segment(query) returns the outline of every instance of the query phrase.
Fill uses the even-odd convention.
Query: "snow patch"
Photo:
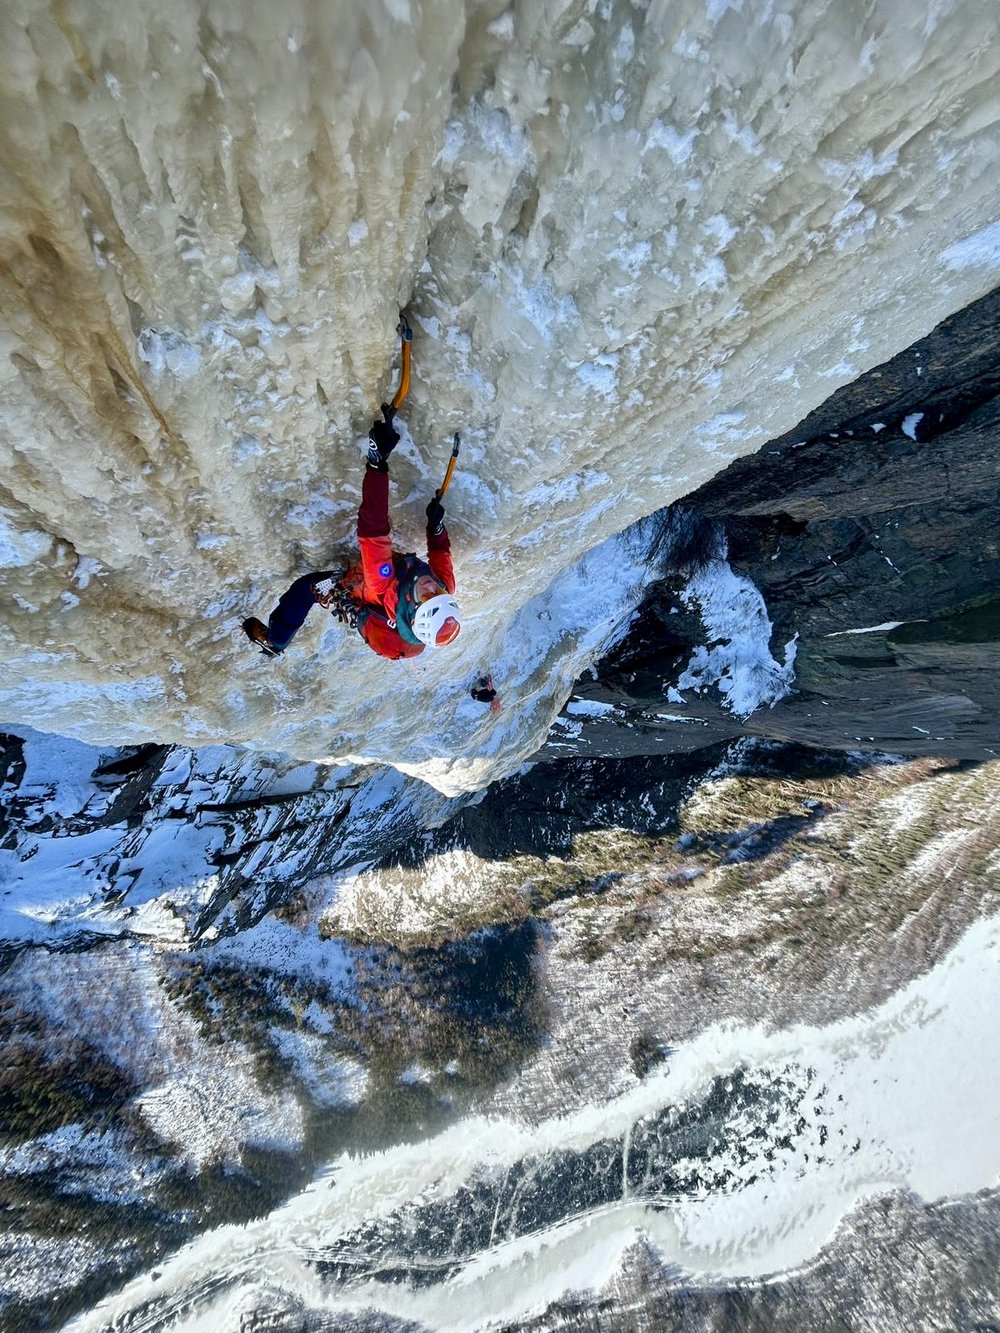
[[[189,379],[197,372],[201,364],[201,353],[195,345],[178,333],[170,330],[163,331],[146,328],[138,335],[138,353],[140,360],[148,366],[153,374],[158,376],[168,372],[181,380]]]
[[[882,632],[887,632],[898,627],[907,622],[891,621],[887,621],[875,626],[849,629],[830,633],[824,636],[828,638],[849,635],[859,635]]]
[[[0,568],[14,568],[25,567],[46,556],[52,548],[53,538],[45,532],[35,529],[20,530],[10,525],[6,518],[0,513]]]
[[[717,256],[709,257],[700,267],[692,270],[691,276],[696,287],[703,288],[713,292],[722,290],[726,285],[728,276],[726,266],[722,259]]]
[[[604,356],[589,362],[584,362],[575,370],[575,378],[588,389],[609,401],[617,396],[617,378],[616,373],[618,357]]]
[[[616,711],[614,705],[606,702],[594,700],[572,699],[566,706],[565,711],[572,716],[577,717],[585,716],[590,717],[600,717]]]
[[[382,0],[385,9],[391,18],[400,24],[412,26],[412,13],[410,0]]]
[[[174,1147],[191,1168],[199,1170],[217,1160],[238,1160],[240,1143],[273,1150],[291,1150],[301,1142],[304,1126],[301,1110],[291,1097],[273,1098],[264,1106],[258,1085],[248,1072],[219,1062],[195,1072],[173,1075],[136,1097],[134,1104],[155,1134]]]
[[[650,127],[644,146],[643,153],[658,148],[664,150],[678,167],[688,162],[693,155],[693,144],[701,132],[694,127],[683,132],[657,119]]]
[[[680,597],[686,606],[697,606],[709,638],[709,645],[698,647],[675,687],[699,691],[715,685],[723,697],[724,707],[743,719],[763,705],[772,706],[789,693],[794,679],[795,639],[785,645],[785,661],[779,664],[771,655],[769,645],[772,628],[761,592],[747,579],[736,575],[725,560],[712,560],[690,580]]]
[[[719,213],[712,216],[707,219],[702,228],[703,233],[711,237],[716,242],[718,252],[723,251],[738,234],[738,229],[731,224],[724,214]]]
[[[514,21],[513,14],[508,10],[487,25],[487,33],[504,41],[511,41],[514,36]]]
[[[303,1030],[272,1029],[271,1038],[283,1060],[290,1064],[305,1087],[312,1101],[325,1109],[350,1109],[359,1105],[367,1094],[369,1083],[369,1076],[363,1064],[358,1060],[330,1050],[320,1036]]]
[[[940,253],[938,259],[951,271],[963,271],[975,267],[994,268],[1000,267],[1000,220],[953,244]]]

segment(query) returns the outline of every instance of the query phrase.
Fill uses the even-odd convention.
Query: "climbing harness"
[[[333,591],[327,608],[337,620],[352,629],[357,629],[359,614],[362,609],[344,588],[338,587]]]
[[[325,578],[317,580],[312,586],[313,594],[318,604],[331,613],[336,619],[352,628],[357,628],[357,621],[359,606],[346,584],[351,572],[350,563],[346,563],[331,570]]]
[[[454,443],[444,479],[441,486],[436,493],[437,499],[442,500],[449,487],[459,454],[460,446],[460,436],[456,430],[454,437]]]

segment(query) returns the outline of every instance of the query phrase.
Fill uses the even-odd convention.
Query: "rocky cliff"
[[[1000,477],[995,456],[1000,432],[1000,293],[993,293],[830,399],[787,434],[685,498],[701,546],[677,556],[689,563],[652,587],[627,638],[596,668],[598,679],[578,683],[577,698],[597,702],[593,710],[572,702],[552,748],[559,753],[669,753],[745,733],[826,746],[988,760],[1000,754],[996,668],[1000,563]],[[727,592],[710,574],[716,549],[762,594],[774,653],[793,644],[795,682],[786,698],[741,718],[731,688],[740,670],[741,606],[734,600],[719,610]]]
[[[2,839],[4,961],[0,1016],[6,1046],[0,1191],[10,1222],[3,1308],[15,1324],[91,1309],[85,1328],[118,1314],[164,1324],[178,1309],[236,1292],[247,1320],[326,1329],[312,1284],[339,1310],[367,1305],[358,1328],[448,1328],[449,1282],[514,1327],[618,1327],[637,1303],[664,1326],[750,1327],[755,1319],[821,1328],[831,1311],[871,1311],[891,1328],[911,1328],[917,1301],[992,1309],[996,1194],[936,1203],[989,1183],[989,1165],[949,1141],[954,1125],[988,1145],[995,1103],[989,1084],[990,934],[980,954],[966,941],[991,925],[997,899],[997,764],[945,757],[991,741],[987,664],[959,680],[977,728],[931,746],[897,737],[920,758],[885,755],[894,720],[884,707],[861,712],[875,738],[845,735],[843,714],[804,744],[779,741],[811,707],[807,685],[742,719],[725,706],[744,670],[764,670],[759,630],[735,626],[726,652],[698,678],[689,667],[719,647],[705,634],[713,587],[758,614],[747,581],[787,559],[786,576],[767,586],[767,612],[805,626],[797,651],[822,672],[828,633],[907,588],[857,540],[858,565],[817,556],[813,513],[835,496],[865,533],[868,495],[900,499],[899,528],[920,538],[907,487],[876,489],[887,448],[925,458],[937,445],[913,426],[915,380],[923,413],[951,422],[982,482],[945,506],[963,560],[916,563],[924,591],[915,627],[946,653],[983,640],[926,630],[983,601],[990,446],[976,431],[995,386],[994,298],[987,298],[817,413],[824,435],[776,442],[654,522],[664,577],[615,651],[581,679],[537,761],[468,801],[386,768],[312,765],[231,747],[99,750],[29,732],[5,738]],[[599,1287],[595,1296],[565,1295],[565,1237],[603,1225],[609,1254],[569,1287]],[[475,1275],[504,1267],[541,1238],[557,1257],[529,1262],[517,1299]],[[773,461],[799,444],[822,463],[791,495]],[[729,1248],[729,1280],[705,1288],[698,1227]],[[250,1283],[216,1222],[260,1218],[238,1235],[264,1276]],[[836,652],[835,679],[861,701],[871,667]],[[914,374],[935,347],[934,364],[967,368],[953,382]],[[270,1269],[273,1246],[303,1267],[291,1286]],[[911,1084],[928,1060],[940,1069],[934,1098]],[[337,1164],[326,1193],[307,1184],[332,1159]],[[830,565],[838,596],[809,596]],[[737,1234],[709,1216],[715,1199],[737,1220]],[[97,1297],[162,1260],[112,1302]],[[920,1282],[900,1293],[901,1263],[920,1268]],[[887,1100],[864,1100],[889,1067]],[[678,1250],[672,1218],[691,1231]],[[804,1275],[773,1275],[808,1260]]]

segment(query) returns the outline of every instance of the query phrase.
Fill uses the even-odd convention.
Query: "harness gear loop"
[[[345,588],[338,586],[333,592],[328,607],[332,615],[340,622],[353,629],[357,629],[359,613],[362,609]]]

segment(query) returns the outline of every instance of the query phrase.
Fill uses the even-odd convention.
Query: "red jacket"
[[[360,618],[359,629],[367,644],[379,655],[391,659],[416,656],[424,651],[424,645],[408,643],[388,621],[395,622],[400,587],[394,569],[388,502],[389,475],[366,466],[363,482],[357,529],[361,558],[362,585],[358,595],[371,614]],[[450,594],[456,587],[447,530],[443,530],[439,535],[428,534],[428,563],[434,576]]]

